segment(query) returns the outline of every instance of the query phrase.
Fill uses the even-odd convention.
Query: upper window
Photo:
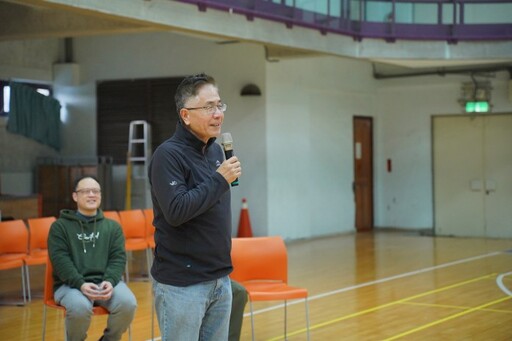
[[[10,105],[10,89],[9,82],[7,81],[0,80],[0,86],[1,90],[0,97],[0,116],[8,116]],[[27,86],[34,88],[37,92],[43,95],[48,96],[52,95],[52,88],[50,85],[37,83],[21,83]]]

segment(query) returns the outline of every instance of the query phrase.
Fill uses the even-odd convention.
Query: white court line
[[[512,274],[512,272],[508,272],[508,273],[501,274],[496,278],[496,282],[499,288],[505,293],[510,296],[512,296],[512,292],[504,285],[503,280],[504,277]]]
[[[499,251],[459,260],[447,263],[425,268],[409,272],[396,275],[373,281],[367,282],[352,286],[324,293],[309,297],[307,301],[310,301],[326,297],[345,292],[369,286],[390,281],[423,273],[456,265],[457,265],[485,258],[499,255],[504,253],[507,251]],[[282,308],[285,304],[280,304],[271,307],[254,311],[254,315],[255,315]],[[287,304],[288,306],[304,302],[303,300],[297,300]],[[153,339],[156,340],[154,341],[161,340],[161,336]],[[245,313],[244,317],[250,316],[250,313]],[[151,341],[149,338],[147,341]]]
[[[310,301],[326,297],[345,292],[369,286],[390,281],[423,273],[435,270],[465,263],[489,257],[497,256],[505,252],[499,251],[468,258],[455,261],[426,268],[413,271],[396,275],[373,281],[367,282],[344,288],[320,294],[314,296],[308,297],[308,301]],[[284,304],[280,304],[271,307],[255,311],[254,310],[254,315],[278,309],[284,307]],[[295,304],[302,303],[304,300],[298,300],[286,304],[289,306]],[[246,316],[250,316],[250,312],[243,315]]]

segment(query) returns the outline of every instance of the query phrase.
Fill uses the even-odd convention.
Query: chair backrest
[[[155,228],[153,224],[154,214],[153,210],[154,209],[150,208],[148,209],[144,209],[143,212],[145,218],[146,230],[146,237],[149,238],[153,238],[155,230]]]
[[[44,288],[43,299],[43,303],[47,305],[56,305],[55,301],[54,300],[54,293],[53,286],[54,282],[53,277],[53,267],[49,257],[47,257],[45,275]]]
[[[140,209],[136,209],[132,210],[122,210],[118,212],[120,217],[121,222],[121,226],[123,230],[126,239],[133,238],[145,238],[146,234],[146,223],[143,211]]]
[[[47,241],[50,228],[52,223],[56,221],[55,217],[52,216],[50,217],[32,218],[28,219],[29,235],[30,242],[29,245],[29,253],[33,250],[40,249],[42,250],[47,249]]]
[[[287,284],[287,253],[286,246],[282,238],[278,236],[271,236],[267,237],[233,238],[231,256],[234,270],[229,276],[234,280],[241,282],[256,280],[263,280],[280,281]]]
[[[20,220],[13,220],[0,222],[0,231],[1,235],[0,240],[0,254],[11,253],[27,253],[28,251],[29,233],[26,225],[23,220],[19,219]]]
[[[115,221],[121,225],[121,221],[119,215],[117,211],[103,211],[103,213],[104,217]]]

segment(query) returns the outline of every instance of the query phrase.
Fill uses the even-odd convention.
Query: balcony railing
[[[175,0],[177,1],[197,5],[200,11],[205,11],[209,8],[245,15],[249,21],[256,17],[284,23],[289,29],[298,26],[319,30],[323,34],[332,33],[350,36],[357,40],[368,38],[384,39],[391,42],[398,39],[415,40],[444,40],[454,44],[459,41],[494,40],[512,40],[512,0],[301,0]]]

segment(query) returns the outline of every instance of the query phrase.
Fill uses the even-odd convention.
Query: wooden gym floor
[[[512,239],[455,238],[423,236],[415,232],[394,231],[384,232],[377,231],[370,233],[347,234],[288,243],[290,284],[309,288],[311,340],[512,340],[512,299],[497,286],[498,275],[512,272]],[[25,306],[0,306],[0,334],[3,340],[41,340],[43,266],[30,268],[33,297],[33,301]],[[283,340],[283,310],[281,302],[261,303],[254,303],[256,340]],[[151,339],[151,291],[149,282],[133,280],[129,284],[137,297],[139,305],[132,327],[133,341],[142,341]],[[304,301],[292,301],[288,307],[288,340],[306,340]],[[0,299],[13,298],[20,295],[20,275],[17,269],[0,272]],[[63,318],[62,313],[49,309],[47,325],[47,340],[63,340]],[[105,323],[105,317],[93,317],[88,340],[98,340]],[[132,254],[132,279],[145,264],[144,252]],[[241,340],[251,340],[251,324],[247,305]],[[512,288],[512,275],[504,277],[503,282],[508,288]],[[158,328],[155,323],[156,339],[160,341]],[[122,340],[129,340],[126,334]]]

